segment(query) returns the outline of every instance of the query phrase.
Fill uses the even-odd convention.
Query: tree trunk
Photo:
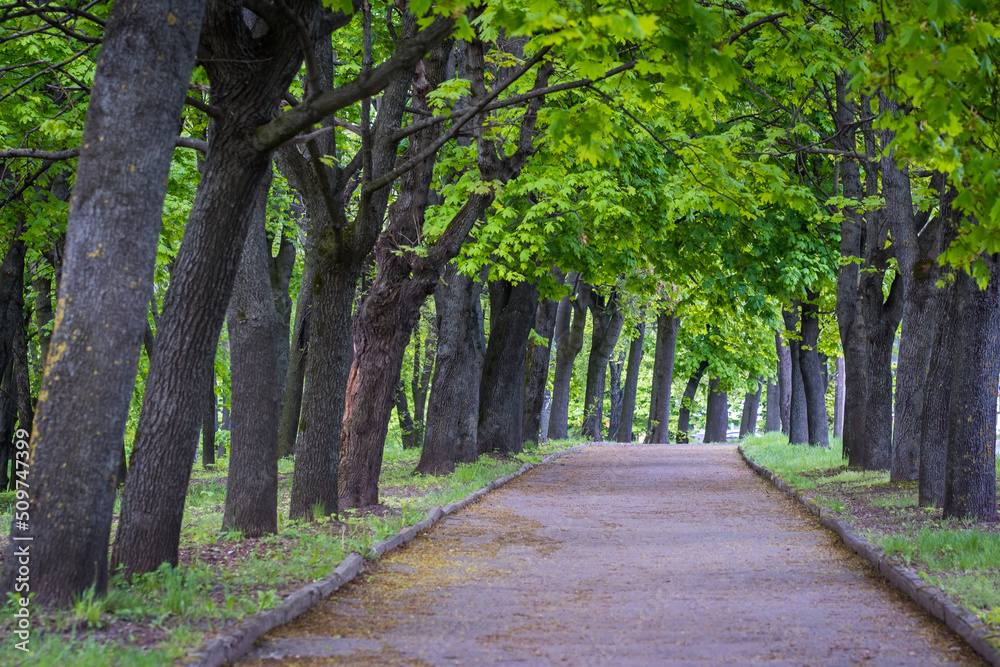
[[[718,443],[727,441],[728,423],[728,393],[719,390],[720,378],[714,377],[709,380],[706,414],[706,426],[704,438],[704,443]]]
[[[556,358],[552,394],[552,403],[548,437],[552,439],[566,439],[568,435],[569,396],[574,364],[577,355],[583,348],[587,314],[591,299],[591,286],[577,278],[575,289],[576,297],[570,301],[572,312],[572,322],[569,327],[567,334],[557,340]]]
[[[683,444],[689,443],[690,413],[693,406],[697,390],[702,377],[707,369],[708,365],[708,361],[701,361],[695,372],[689,379],[682,397],[679,413],[677,430],[676,435],[676,443]]]
[[[617,292],[614,288],[606,301],[600,294],[594,293],[590,303],[594,322],[591,349],[588,362],[584,408],[583,436],[599,442],[603,439],[603,410],[605,382],[608,363],[619,338],[624,320],[618,299]]]
[[[251,215],[252,220],[238,269],[227,316],[230,346],[232,399],[230,456],[223,522],[223,530],[237,531],[250,538],[277,532],[277,439],[280,416],[279,355],[278,337],[283,326],[281,313],[276,310],[268,271],[271,258],[266,239],[265,221],[267,196],[271,178],[265,178],[261,183]],[[288,348],[282,341],[281,349]]]
[[[1000,373],[1000,267],[997,255],[984,257],[990,273],[988,286],[981,291],[974,279],[964,272],[959,273],[955,287],[960,303],[956,325],[953,379],[948,418],[949,423],[943,513],[944,518],[969,519],[993,521],[997,516],[996,477],[996,421],[998,377]]]
[[[779,390],[779,399],[781,431],[786,434],[790,433],[791,417],[791,405],[793,389],[792,360],[790,348],[783,339],[780,333],[776,333],[776,351],[778,360],[777,373],[777,382]]]
[[[423,320],[426,324],[427,328],[421,341],[419,325],[414,328],[413,372],[412,376],[411,389],[414,405],[413,417],[414,427],[413,447],[422,447],[424,438],[425,426],[424,414],[433,371],[434,351],[436,344],[436,328],[429,315],[422,312],[419,320]]]
[[[215,434],[217,427],[217,418],[216,414],[217,406],[215,391],[215,373],[213,368],[208,390],[205,397],[205,408],[202,425],[202,463],[204,468],[216,464]]]
[[[834,437],[842,437],[844,426],[845,388],[846,381],[845,372],[844,357],[837,357],[836,362],[836,374],[834,400],[834,418],[833,433]]]
[[[778,384],[770,378],[767,380],[765,422],[764,432],[767,433],[781,430],[781,413],[780,396]]]
[[[524,369],[527,344],[538,300],[538,285],[524,282],[514,285],[506,281],[490,282],[490,335],[486,349],[480,385],[478,432],[478,450],[480,454],[493,452],[505,455],[518,454],[523,448],[521,419],[523,415],[523,374],[508,369]]]
[[[801,367],[800,341],[790,340],[787,345],[790,352],[791,382],[791,400],[789,424],[789,444],[800,444],[809,442],[809,431],[807,405]],[[783,316],[787,330],[793,332],[797,331],[799,327],[799,317],[800,303],[795,299],[792,303],[792,310],[783,310]]]
[[[624,390],[621,385],[621,377],[625,364],[625,351],[621,350],[618,360],[613,359],[609,362],[607,371],[610,382],[608,387],[609,415],[608,441],[617,441],[618,433],[622,419],[622,410],[624,398]]]
[[[681,318],[674,317],[673,313],[665,311],[658,314],[657,321],[657,334],[653,373],[653,387],[651,397],[650,412],[646,443],[669,443],[669,423],[671,412],[671,390],[676,352],[676,344]],[[685,422],[683,429],[686,435],[688,428]],[[682,430],[679,423],[678,433]]]
[[[540,430],[541,414],[548,377],[550,357],[557,313],[561,303],[551,299],[540,300],[535,318],[534,330],[545,342],[537,342],[529,340],[525,373],[523,428],[522,441],[538,442],[542,437]],[[561,279],[562,275],[558,273],[557,278]]]
[[[867,361],[866,386],[865,437],[862,448],[861,467],[867,470],[890,470],[892,458],[892,391],[893,383],[891,363],[893,348],[902,310],[902,282],[898,274],[893,281],[888,298],[883,301],[882,278],[875,281],[873,275],[867,274],[862,279],[861,307],[866,324]]]
[[[434,374],[430,391],[425,440],[416,472],[435,475],[453,472],[457,462],[472,462],[478,458],[477,429],[479,414],[479,386],[486,346],[483,330],[480,297],[482,286],[474,278],[458,273],[455,263],[450,263],[446,269],[442,284],[435,289],[435,303],[437,311],[438,339]]]
[[[14,487],[16,468],[11,463],[14,459],[14,445],[17,426],[17,405],[18,393],[16,383],[14,379],[13,360],[8,357],[0,378],[0,446],[2,450],[0,458],[3,462],[0,480],[0,491],[5,491],[10,487]]]
[[[807,415],[807,435],[809,444],[825,448],[829,448],[829,426],[826,408],[825,387],[819,355],[817,350],[819,334],[819,309],[815,302],[820,294],[807,290],[807,301],[801,305],[801,338],[799,366],[801,371]]]
[[[755,393],[746,393],[740,427],[740,440],[748,435],[754,435],[756,431],[756,425],[760,400],[764,378],[757,378],[757,388]]]
[[[414,447],[414,424],[408,408],[408,404],[405,389],[405,382],[400,378],[396,392],[395,404],[401,435],[401,445],[403,449],[409,449]]]
[[[621,421],[615,439],[619,442],[631,443],[634,439],[633,428],[639,376],[643,353],[643,347],[646,324],[642,318],[637,327],[637,334],[631,341],[629,349],[622,407]],[[639,317],[644,317],[644,311]]]
[[[295,316],[288,356],[287,372],[285,376],[278,439],[278,454],[279,458],[294,454],[302,405],[303,384],[308,348],[310,315],[312,303],[313,284],[315,279],[313,251],[307,250],[299,294],[295,306]]]
[[[263,39],[254,40],[240,7],[214,2],[205,18],[201,48],[216,56],[205,61],[214,103],[222,112],[214,120],[204,170],[166,295],[157,338],[157,352],[150,369],[113,554],[113,566],[123,566],[129,575],[154,571],[165,561],[176,566],[185,499],[204,406],[204,395],[184,388],[206,386],[242,251],[263,180],[270,177],[270,152],[258,150],[254,142],[255,131],[274,117],[288,85],[299,70],[301,57],[297,33],[291,22],[269,30]]]
[[[44,367],[49,351],[51,335],[51,331],[45,331],[45,327],[54,320],[54,313],[52,305],[52,283],[50,277],[36,273],[32,281],[32,285],[35,296],[34,312],[38,334],[38,341],[42,366]]]
[[[115,3],[107,23],[95,76],[73,189],[57,318],[37,409],[40,427],[32,436],[32,466],[28,475],[32,519],[29,531],[11,530],[14,537],[32,536],[31,576],[34,603],[66,604],[90,586],[103,595],[107,584],[107,553],[121,445],[134,385],[146,313],[153,286],[153,274],[168,172],[173,155],[179,117],[193,67],[205,0],[150,1],[139,3]],[[17,558],[6,558],[1,586],[13,591]],[[177,19],[171,23],[162,19],[169,14]]]
[[[268,274],[273,304],[277,317],[277,326],[275,338],[279,394],[279,399],[283,402],[290,360],[290,349],[292,306],[292,300],[290,294],[290,284],[295,265],[296,251],[294,244],[284,228],[282,228],[277,255],[272,256],[271,251],[273,243],[270,237],[266,238],[267,244]]]

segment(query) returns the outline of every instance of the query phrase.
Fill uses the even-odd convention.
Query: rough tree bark
[[[676,349],[676,344],[680,323],[680,318],[675,317],[672,312],[664,311],[657,315],[657,334],[653,373],[653,384],[646,441],[648,443],[669,443],[669,423],[671,412],[671,390]],[[687,425],[683,430],[687,433]]]
[[[552,439],[567,439],[568,432],[569,395],[574,363],[577,355],[583,348],[587,314],[590,304],[592,287],[577,276],[574,291],[576,295],[570,302],[572,310],[572,321],[565,336],[559,339],[556,348],[556,358],[552,394],[552,403],[548,436]]]
[[[522,441],[537,442],[544,437],[540,432],[541,416],[545,390],[548,379],[549,363],[556,318],[560,303],[552,299],[541,299],[538,306],[533,329],[545,342],[529,341],[525,374],[524,399],[524,412],[522,420]],[[561,282],[562,274],[557,272],[556,277]]]
[[[478,453],[518,454],[522,449],[523,377],[520,372],[511,372],[510,369],[523,369],[526,355],[526,348],[538,300],[538,285],[525,282],[513,285],[507,281],[490,282],[490,333],[485,355],[480,385],[478,436]]]
[[[216,381],[213,367],[205,397],[205,408],[202,423],[202,464],[204,468],[216,463],[215,436],[217,428],[217,419],[216,415],[217,403],[215,392]]]
[[[205,15],[199,52],[212,86],[212,104],[220,110],[213,122],[203,174],[175,264],[159,324],[156,355],[151,365],[113,552],[113,566],[123,566],[129,575],[156,570],[164,561],[176,566],[185,498],[204,405],[203,393],[186,391],[185,387],[205,387],[216,348],[259,187],[270,172],[270,150],[261,150],[253,141],[258,130],[277,115],[281,101],[302,60],[298,33],[292,21],[271,27],[258,38],[240,5],[213,1]],[[290,5],[318,39],[322,31],[322,8],[307,0],[299,0]]]
[[[801,304],[801,339],[799,367],[801,371],[807,415],[808,444],[825,448],[829,448],[829,428],[825,397],[826,391],[819,354],[817,348],[819,336],[819,309],[815,302],[820,294],[807,290],[807,301]]]
[[[230,346],[232,398],[229,468],[222,529],[241,532],[245,537],[256,537],[277,532],[277,441],[280,416],[279,355],[278,338],[283,325],[281,313],[276,310],[269,275],[270,254],[265,230],[267,197],[271,179],[267,177],[261,181],[251,213],[252,220],[238,268],[227,317]]]
[[[582,431],[585,437],[598,442],[603,439],[603,410],[605,383],[608,363],[616,345],[622,329],[624,318],[618,299],[617,289],[613,288],[607,299],[595,292],[591,300],[591,308],[593,315],[593,325],[592,344],[588,361],[584,408],[584,421]]]
[[[791,380],[791,401],[789,423],[789,444],[801,444],[809,442],[808,412],[801,368],[801,342],[797,340],[788,340],[788,347],[790,354]],[[800,303],[794,299],[790,310],[783,310],[783,316],[787,331],[796,332],[799,328],[799,319]]]
[[[435,289],[435,303],[437,311],[438,337],[434,374],[430,391],[424,447],[416,471],[423,474],[445,474],[454,471],[456,462],[472,462],[478,457],[477,430],[479,411],[479,385],[486,345],[482,323],[483,319],[480,302],[482,287],[474,278],[458,273],[455,263],[450,263],[446,268],[442,284]]]
[[[115,3],[108,19],[94,79],[73,190],[56,321],[37,408],[38,416],[32,438],[32,464],[28,478],[32,521],[27,535],[12,525],[12,536],[32,536],[31,573],[35,603],[65,604],[91,586],[103,595],[107,584],[107,553],[121,444],[132,396],[147,307],[150,298],[163,203],[180,113],[193,67],[205,0],[151,0],[140,3]],[[17,559],[7,558],[0,585],[13,591]]]
[[[779,392],[779,415],[782,433],[788,434],[790,430],[791,418],[792,380],[791,350],[779,332],[775,336],[778,362],[777,371],[777,381]]]
[[[706,426],[704,438],[705,443],[727,442],[728,422],[728,393],[719,390],[720,378],[714,377],[709,380],[706,414]]]
[[[625,365],[626,351],[622,350],[619,355],[619,359],[610,359],[607,369],[608,382],[606,382],[609,405],[608,441],[617,441],[618,431],[621,423],[622,413],[622,406],[624,399],[624,390],[621,384],[621,378]]]
[[[745,393],[743,412],[741,417],[740,432],[739,438],[741,439],[748,435],[754,435],[756,431],[756,425],[764,378],[756,378],[757,388],[755,393]]]
[[[303,382],[308,351],[309,326],[313,284],[315,276],[313,268],[314,251],[307,250],[299,294],[295,306],[295,314],[288,356],[288,362],[282,395],[282,405],[278,441],[278,458],[293,455],[298,431],[302,402]],[[276,161],[280,165],[284,163],[281,157]]]
[[[964,272],[959,273],[955,287],[960,304],[956,320],[957,332],[953,357],[953,378],[948,417],[949,422],[943,512],[944,518],[971,519],[995,521],[997,517],[996,474],[996,427],[997,389],[1000,372],[1000,257],[994,255],[983,257],[989,269],[989,284],[981,291],[974,279]]]
[[[643,347],[646,325],[643,312],[640,316],[640,320],[637,326],[637,335],[631,340],[629,349],[622,407],[621,421],[615,438],[617,442],[632,442],[634,438],[633,430],[639,375],[643,353]]]
[[[701,361],[694,374],[690,377],[683,393],[679,410],[678,422],[676,434],[676,442],[682,444],[689,443],[690,414],[698,387],[703,376],[708,367],[708,361]]]
[[[405,390],[405,383],[401,378],[397,386],[395,401],[396,412],[401,434],[401,444],[404,449],[414,448],[414,427],[413,420],[409,411],[407,398]]]
[[[769,378],[767,382],[766,397],[765,421],[764,432],[781,431],[781,417],[780,394],[777,382],[773,381],[773,378]]]

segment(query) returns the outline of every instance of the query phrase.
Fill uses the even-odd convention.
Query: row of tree
[[[657,320],[646,440],[667,442],[673,405],[678,405],[677,438],[687,438],[692,400],[703,376],[710,377],[705,438],[725,439],[728,392],[747,392],[745,428],[780,356],[774,392],[792,442],[829,443],[823,355],[844,355],[843,447],[853,466],[892,469],[894,479],[921,479],[921,502],[941,505],[948,516],[987,517],[996,513],[994,458],[999,289],[992,275],[997,224],[993,58],[998,36],[986,4],[709,5],[662,0],[638,8],[629,3],[322,3],[317,0],[156,0],[131,4],[96,1],[60,5],[19,1],[0,8],[5,62],[0,121],[21,144],[1,151],[7,249],[0,284],[3,300],[2,361],[6,428],[31,425],[30,526],[11,533],[32,536],[32,589],[39,601],[63,603],[90,586],[105,590],[116,489],[125,481],[110,565],[132,575],[176,563],[185,497],[200,431],[207,463],[214,454],[216,394],[229,401],[231,446],[224,526],[254,536],[277,530],[277,457],[295,452],[290,517],[304,518],[378,504],[378,475],[393,408],[403,405],[400,381],[412,333],[431,294],[436,312],[434,360],[412,365],[410,400],[429,392],[419,471],[440,473],[484,453],[515,454],[527,439],[568,436],[573,366],[590,334],[581,433],[605,438],[604,396],[611,393],[615,439],[633,438],[645,320]],[[902,330],[893,408],[892,344],[901,320]],[[623,331],[630,333],[627,366],[613,356]],[[688,378],[681,401],[671,400],[673,378]],[[5,560],[4,585],[14,583],[14,560]],[[541,430],[546,390],[552,398],[546,431]]]

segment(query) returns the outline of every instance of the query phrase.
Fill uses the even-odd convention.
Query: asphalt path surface
[[[732,445],[699,445],[597,446],[569,454],[525,474],[466,509],[444,519],[410,543],[386,555],[352,582],[296,621],[263,636],[241,665],[747,665],[984,665],[955,634],[896,591],[794,501],[751,473]]]

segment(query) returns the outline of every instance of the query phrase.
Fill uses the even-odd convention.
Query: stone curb
[[[287,597],[277,607],[257,613],[240,622],[239,626],[228,634],[212,638],[182,663],[202,667],[217,667],[238,660],[250,650],[257,639],[276,627],[294,620],[330,594],[352,580],[362,571],[365,558],[359,552],[352,552],[341,562],[332,575],[307,585]],[[516,471],[496,479],[485,486],[443,507],[433,507],[424,520],[403,529],[393,535],[370,546],[367,551],[367,559],[374,559],[397,547],[414,539],[417,535],[448,515],[466,507],[488,493],[537,466],[548,463],[563,455],[600,443],[586,443],[553,453],[545,457],[540,464],[525,463]]]
[[[963,638],[978,654],[995,667],[1000,667],[1000,650],[994,642],[1000,640],[1000,634],[993,632],[970,610],[953,602],[938,588],[921,579],[917,573],[895,557],[888,557],[880,547],[873,545],[853,530],[850,524],[839,518],[836,512],[819,504],[813,497],[804,494],[783,480],[773,472],[752,460],[740,445],[737,449],[745,461],[758,475],[768,480],[781,491],[793,496],[813,514],[819,518],[821,524],[837,534],[846,546],[870,563],[896,588],[905,593],[927,611]]]

